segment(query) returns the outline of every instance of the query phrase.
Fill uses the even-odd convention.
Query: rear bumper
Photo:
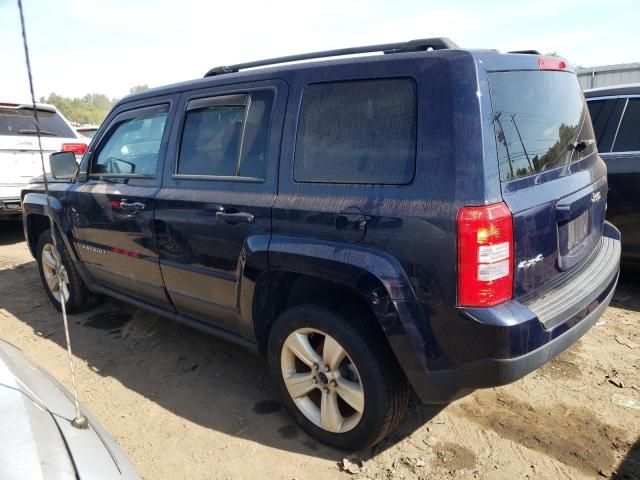
[[[613,296],[618,279],[620,258],[620,233],[611,225],[606,223],[599,249],[590,263],[568,282],[541,298],[526,305],[513,301],[491,308],[479,309],[459,309],[460,315],[456,318],[447,338],[439,343],[448,364],[456,362],[454,367],[441,369],[404,370],[419,397],[426,403],[445,403],[465,395],[475,389],[504,385],[519,379],[543,365],[573,344],[593,326],[609,304]],[[466,353],[460,353],[466,344]]]
[[[0,198],[0,217],[19,214],[22,212],[22,208],[21,201],[19,197],[15,198]]]
[[[11,215],[20,214],[22,210],[21,201],[21,190],[26,186],[23,184],[14,184],[0,183],[0,217]]]

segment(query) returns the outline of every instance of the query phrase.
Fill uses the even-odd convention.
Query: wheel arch
[[[33,257],[37,257],[36,249],[39,237],[45,230],[50,229],[50,211],[54,226],[57,231],[71,260],[76,267],[82,279],[90,290],[92,288],[93,282],[78,254],[73,242],[73,234],[71,224],[64,214],[63,206],[59,198],[54,195],[61,192],[53,192],[49,196],[49,204],[45,193],[29,192],[23,197],[23,227],[29,250]]]
[[[35,259],[37,255],[37,247],[38,241],[42,233],[50,228],[50,220],[46,215],[37,213],[30,213],[32,214],[25,215],[24,222],[25,235],[30,253]]]
[[[363,320],[368,322],[384,336],[384,330],[377,317],[376,308],[380,307],[385,300],[371,298],[375,294],[367,295],[350,285],[307,273],[281,270],[269,270],[260,275],[256,284],[252,312],[253,328],[259,350],[264,353],[272,325],[281,313],[293,306],[308,303],[340,305],[347,303],[358,308],[363,314]]]
[[[373,328],[377,329],[390,347],[403,368],[415,368],[420,362],[413,348],[406,348],[412,343],[416,343],[416,339],[411,339],[409,334],[417,330],[411,326],[420,318],[401,318],[397,307],[416,300],[413,290],[406,275],[396,260],[384,253],[361,247],[328,242],[303,240],[274,236],[271,241],[268,254],[269,268],[261,272],[252,284],[251,320],[259,351],[264,352],[273,323],[281,313],[291,306],[301,303],[331,301],[338,304],[345,301],[352,302],[362,308],[364,320],[370,322]]]

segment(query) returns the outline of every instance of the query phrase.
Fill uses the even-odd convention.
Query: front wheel
[[[39,237],[36,253],[38,266],[41,280],[49,298],[57,309],[61,311],[61,303],[64,298],[67,312],[72,314],[81,312],[91,308],[98,304],[100,297],[90,292],[84,283],[67,252],[60,238],[56,237],[57,251],[54,245],[50,230],[46,230]],[[58,281],[56,270],[56,255],[60,257],[62,283]]]
[[[399,368],[384,337],[368,324],[369,319],[361,310],[343,311],[320,305],[301,305],[289,309],[278,318],[270,334],[268,352],[270,369],[289,412],[305,431],[322,442],[341,449],[354,450],[365,448],[379,442],[395,429],[403,417],[408,404],[408,386],[403,373]]]

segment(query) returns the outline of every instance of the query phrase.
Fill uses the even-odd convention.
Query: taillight
[[[65,152],[72,152],[78,155],[84,155],[87,149],[87,145],[83,143],[66,143],[62,144],[62,151]]]
[[[513,282],[513,233],[512,214],[506,204],[499,203],[486,206],[463,207],[458,213],[457,221],[458,259],[458,305],[462,306],[483,307],[492,306],[512,298]]]
[[[562,70],[566,69],[568,65],[566,61],[560,58],[554,57],[544,57],[540,56],[542,57],[538,57],[538,64],[539,70]]]

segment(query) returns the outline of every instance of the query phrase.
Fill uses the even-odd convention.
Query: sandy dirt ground
[[[232,345],[111,300],[95,310],[71,317],[71,336],[77,366],[80,398],[116,439],[145,479],[421,479],[518,479],[525,478],[572,479],[597,478],[640,479],[640,410],[619,405],[613,401],[640,401],[640,276],[624,273],[613,302],[598,324],[570,349],[538,371],[509,386],[479,391],[445,407],[426,406],[413,402],[407,418],[393,436],[375,448],[350,456],[319,444],[302,432],[277,402],[262,360]],[[16,345],[69,388],[69,382],[61,315],[51,306],[40,283],[37,268],[26,247],[19,224],[1,222],[0,227],[0,338]]]

